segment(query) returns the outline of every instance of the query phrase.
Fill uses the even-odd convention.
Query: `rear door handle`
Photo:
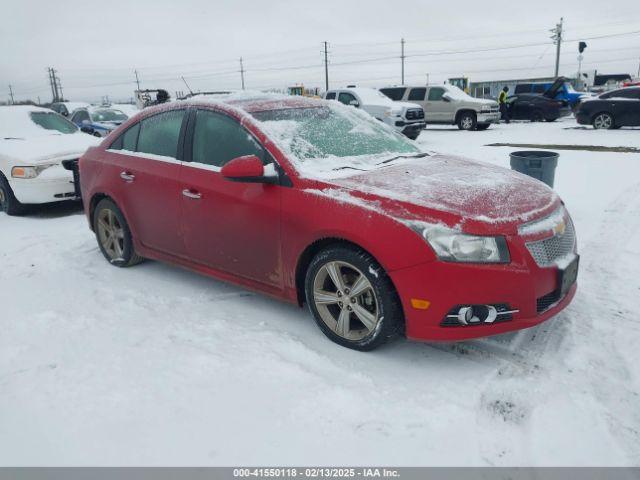
[[[127,171],[124,171],[120,173],[120,175],[121,179],[128,183],[130,183],[134,181],[136,176]]]
[[[203,195],[199,192],[188,189],[186,189],[182,191],[183,196],[184,196],[191,199],[201,199]]]

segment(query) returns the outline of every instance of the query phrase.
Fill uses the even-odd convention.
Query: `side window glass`
[[[527,91],[530,91],[530,86],[526,84],[519,84],[515,86],[515,88],[514,93],[517,94],[523,93],[527,93]]]
[[[338,97],[338,101],[346,105],[351,105],[351,102],[356,102],[357,104],[357,100],[352,94],[344,92],[340,92]]]
[[[328,92],[326,96],[326,99],[329,100],[334,100],[336,97],[336,93],[334,92]]]
[[[413,88],[410,92],[408,98],[409,101],[424,101],[426,93],[426,88]]]
[[[141,121],[136,151],[151,154],[176,158],[177,154],[177,148],[183,119],[185,110],[175,110],[153,116]]]
[[[130,151],[135,152],[137,148],[138,135],[140,130],[140,123],[138,123],[130,128],[121,136],[122,140],[122,149]]]
[[[428,100],[431,101],[441,101],[445,91],[441,88],[431,88],[429,89]]]
[[[250,155],[255,155],[265,163],[266,157],[265,151],[255,138],[235,120],[222,114],[206,110],[197,110],[193,141],[192,162],[221,167],[234,158]]]

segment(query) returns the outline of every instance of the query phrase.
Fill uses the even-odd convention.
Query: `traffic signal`
[[[583,52],[587,46],[587,44],[585,42],[581,41],[579,43],[579,48],[578,46],[579,53],[583,53]]]

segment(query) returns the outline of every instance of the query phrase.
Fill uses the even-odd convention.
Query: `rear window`
[[[406,90],[406,88],[396,87],[392,87],[394,88],[384,88],[380,89],[380,93],[381,92],[385,95],[392,100],[397,101],[403,100],[402,99]]]
[[[328,92],[326,95],[326,99],[329,100],[334,100],[336,97],[336,92]]]
[[[531,84],[519,84],[515,86],[514,94],[518,94],[523,93],[527,93],[531,92]]]
[[[67,134],[75,133],[78,129],[74,124],[58,114],[53,112],[31,112],[30,115],[31,120],[37,125],[47,130],[52,130],[60,133]]]

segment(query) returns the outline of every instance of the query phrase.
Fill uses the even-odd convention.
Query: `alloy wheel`
[[[351,264],[341,261],[331,261],[322,266],[316,274],[313,284],[313,300],[320,317],[327,327],[340,337],[349,340],[360,340],[371,334],[376,328],[380,320],[378,304],[375,292],[371,283],[363,273]]]
[[[462,118],[461,123],[462,126],[464,130],[469,130],[472,128],[473,124],[473,120],[471,117],[467,116],[466,116]]]
[[[597,129],[609,129],[612,127],[613,121],[612,117],[608,114],[604,113],[603,114],[599,114],[594,120],[594,127]]]
[[[98,215],[98,234],[101,245],[111,260],[115,260],[122,259],[124,252],[124,242],[125,234],[123,228],[114,212],[107,208],[100,211]]]

